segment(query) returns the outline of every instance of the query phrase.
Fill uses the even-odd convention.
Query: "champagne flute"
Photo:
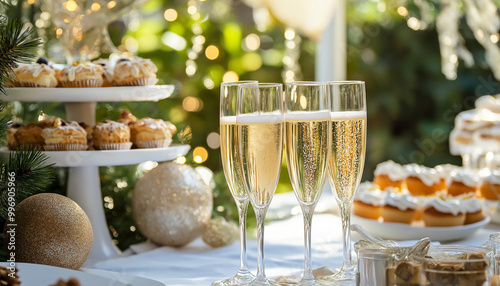
[[[313,213],[325,182],[328,168],[329,150],[331,142],[330,98],[326,91],[326,84],[318,82],[288,82],[286,86],[285,109],[285,142],[288,171],[295,195],[301,207],[304,221],[304,267],[303,274],[299,277],[282,277],[278,281],[295,285],[320,285],[315,279],[312,273],[311,250],[311,226]]]
[[[333,82],[328,82],[328,92],[331,100],[332,140],[331,150],[329,158],[329,174],[328,179],[337,202],[339,206],[342,223],[343,245],[343,264],[339,272],[325,279],[332,282],[336,285],[355,285],[356,279],[356,268],[352,261],[351,252],[350,229],[350,213],[354,196],[361,179],[365,160],[366,130],[366,111],[365,86],[363,81],[335,81]]]
[[[237,206],[239,218],[240,236],[240,267],[236,275],[230,278],[218,281],[212,283],[212,286],[226,286],[247,284],[254,280],[254,276],[248,269],[246,247],[246,221],[249,199],[244,187],[242,174],[239,162],[239,150],[237,134],[236,119],[237,98],[238,88],[241,84],[252,83],[257,83],[257,81],[237,81],[235,82],[225,82],[221,83],[220,98],[220,127],[221,155],[224,172],[229,188]]]
[[[239,87],[237,115],[236,119],[238,132],[240,163],[243,176],[245,189],[249,197],[256,216],[258,230],[258,268],[256,278],[250,285],[277,285],[276,283],[268,280],[265,275],[264,256],[264,224],[267,211],[276,189],[281,168],[283,145],[284,122],[283,109],[283,91],[282,84],[244,84]]]

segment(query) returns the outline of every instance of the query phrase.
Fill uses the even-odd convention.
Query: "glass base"
[[[279,286],[284,285],[272,280],[269,280],[265,277],[258,277],[249,284],[246,285],[251,286]]]
[[[320,286],[324,284],[322,284],[314,279],[315,278],[308,279],[304,279],[302,275],[296,275],[292,276],[284,276],[274,279],[274,281],[280,285],[285,286],[291,285],[310,286]]]
[[[236,275],[232,277],[227,279],[214,282],[210,285],[215,286],[230,286],[243,285],[247,285],[253,281],[254,281],[255,277],[251,272],[247,270],[248,271],[239,271]]]
[[[357,273],[355,268],[352,268],[347,271],[340,269],[335,269],[334,271],[335,273],[331,275],[318,277],[317,280],[322,284],[320,285],[328,286],[332,285],[351,286],[355,286],[357,282]]]

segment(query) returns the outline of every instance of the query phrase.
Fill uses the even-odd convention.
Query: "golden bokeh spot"
[[[207,47],[205,51],[205,56],[210,60],[216,60],[219,55],[219,50],[215,45],[211,45]]]
[[[178,15],[177,11],[174,9],[166,9],[164,13],[164,18],[168,21],[175,21],[177,19]]]
[[[176,160],[176,163],[181,164],[185,164],[186,162],[186,157],[182,156],[180,158],[179,156]]]
[[[95,12],[99,11],[101,9],[101,5],[98,3],[93,3],[91,6],[91,10]]]
[[[196,147],[193,152],[193,161],[196,163],[202,163],[206,161],[208,157],[208,151],[203,147]]]
[[[404,17],[408,15],[408,11],[406,7],[401,6],[397,8],[397,10],[398,14]]]
[[[249,34],[245,39],[245,44],[247,48],[251,51],[253,51],[257,50],[260,46],[260,38],[258,35],[251,33],[253,34]]]
[[[200,111],[202,108],[203,106],[203,102],[198,98],[189,96],[183,99],[182,105],[185,110],[189,112],[193,112]]]
[[[73,0],[70,0],[66,2],[66,8],[67,10],[72,12],[77,10],[78,8],[78,7],[77,3]]]
[[[288,28],[287,28],[284,35],[287,40],[291,40],[295,37],[295,33],[294,29]]]
[[[111,9],[115,7],[116,6],[116,2],[114,1],[110,1],[109,3],[108,1],[107,8],[110,9]]]
[[[239,81],[239,77],[237,73],[233,71],[227,71],[223,76],[223,82]]]

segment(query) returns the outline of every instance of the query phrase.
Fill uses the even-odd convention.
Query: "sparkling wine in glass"
[[[365,160],[366,130],[366,123],[367,119],[366,110],[365,87],[364,82],[360,81],[339,81],[337,82],[329,82],[327,87],[331,102],[331,130],[332,142],[328,165],[329,165],[329,174],[328,179],[337,202],[339,206],[342,223],[343,245],[343,264],[339,272],[330,277],[326,277],[326,281],[333,282],[333,285],[355,285],[356,281],[356,268],[352,261],[351,252],[350,229],[350,216],[351,208],[354,196],[361,179]]]
[[[249,271],[247,263],[246,244],[246,221],[249,199],[244,187],[242,173],[239,162],[239,147],[237,134],[236,119],[237,98],[238,88],[241,84],[252,83],[258,83],[255,81],[239,81],[235,82],[225,82],[221,84],[220,99],[220,125],[221,155],[222,163],[225,175],[229,188],[237,206],[239,218],[240,236],[240,267],[236,275],[230,278],[218,281],[212,283],[212,286],[221,286],[240,285],[247,284],[254,280],[254,275]]]
[[[267,211],[275,192],[279,177],[281,168],[283,145],[284,126],[283,103],[283,93],[282,84],[265,83],[260,84],[244,84],[239,87],[237,115],[236,119],[238,131],[238,140],[240,161],[245,189],[249,197],[256,216],[258,236],[258,268],[255,280],[248,285],[254,286],[259,285],[278,285],[266,278],[264,262],[264,224]]]
[[[294,192],[302,210],[304,222],[304,243],[305,247],[304,270],[302,276],[297,279],[293,277],[286,277],[281,281],[290,282],[296,285],[320,285],[315,279],[312,273],[311,252],[311,226],[313,213],[319,198],[326,179],[331,141],[330,98],[326,91],[326,84],[318,82],[288,82],[286,86],[285,109],[285,140],[288,171]]]

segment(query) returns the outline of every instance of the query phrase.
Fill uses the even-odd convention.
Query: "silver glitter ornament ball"
[[[93,233],[90,221],[83,209],[74,201],[64,196],[51,193],[44,193],[31,196],[19,203],[15,209],[15,232],[7,223],[4,229],[4,245],[10,258],[9,250],[15,254],[15,261],[49,265],[73,269],[79,269],[85,262],[91,250],[93,241]],[[10,238],[14,233],[14,239]]]
[[[212,189],[203,181],[201,176],[190,166],[167,162],[146,173],[136,184],[132,196],[132,211],[134,219],[141,232],[154,243],[166,246],[183,246],[200,236],[212,213],[213,203]]]

